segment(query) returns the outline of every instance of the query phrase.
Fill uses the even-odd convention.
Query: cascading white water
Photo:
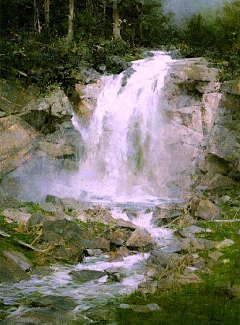
[[[93,196],[110,197],[120,199],[154,198],[162,195],[163,181],[166,170],[165,162],[167,153],[163,154],[164,148],[161,108],[161,90],[164,85],[164,79],[167,73],[169,64],[172,60],[169,56],[162,52],[154,52],[154,56],[146,59],[133,62],[132,67],[119,75],[104,77],[101,90],[94,113],[88,126],[81,126],[76,117],[73,118],[73,124],[80,132],[86,145],[87,155],[85,162],[81,162],[78,175],[74,177],[73,186],[78,193],[80,189]]]

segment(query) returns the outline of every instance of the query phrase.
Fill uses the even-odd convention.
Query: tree
[[[113,38],[114,40],[118,40],[121,39],[120,22],[120,18],[118,8],[118,2],[117,0],[113,0]]]
[[[33,0],[33,13],[34,17],[33,18],[33,22],[34,28],[39,35],[41,33],[42,27],[40,21],[38,8],[37,4],[37,0]]]
[[[73,40],[74,34],[74,28],[73,24],[74,20],[74,0],[69,0],[69,9],[68,24],[68,28],[67,41],[70,42]]]
[[[50,0],[44,0],[44,9],[45,25],[46,29],[49,29],[50,17]]]

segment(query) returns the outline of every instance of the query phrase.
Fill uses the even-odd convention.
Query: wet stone
[[[59,296],[47,295],[49,296],[44,296],[33,300],[29,303],[31,306],[38,307],[48,307],[65,310],[68,311],[73,309],[77,306],[77,302],[71,298],[66,296]]]
[[[97,257],[103,254],[103,251],[100,249],[88,249],[86,250],[87,256],[93,257]]]
[[[73,280],[79,283],[85,283],[93,280],[97,280],[106,275],[106,273],[101,271],[89,270],[81,270],[79,271],[71,271],[69,274],[72,276]]]
[[[14,325],[16,324],[21,325],[25,324],[38,325],[68,325],[72,323],[73,319],[73,315],[72,315],[68,312],[65,310],[58,309],[49,307],[45,308],[43,307],[41,308],[37,307],[24,312],[20,310],[15,312],[18,314],[10,316],[4,320],[1,324],[6,325]],[[79,320],[78,324],[86,324],[83,319],[78,318],[80,319]]]
[[[133,249],[145,251],[149,251],[154,248],[155,244],[155,243],[149,232],[145,229],[138,229],[134,231],[131,236],[128,240],[126,244],[127,247]]]
[[[109,280],[115,282],[121,282],[122,278],[123,280],[124,274],[122,273],[123,271],[123,269],[121,268],[112,267],[105,270],[106,274],[107,272],[108,278]]]

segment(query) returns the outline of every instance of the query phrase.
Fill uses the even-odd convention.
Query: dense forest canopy
[[[6,78],[13,77],[19,77],[30,82],[35,82],[42,86],[57,82],[69,83],[78,68],[84,66],[93,68],[101,72],[100,67],[105,66],[104,71],[115,73],[122,71],[122,66],[116,63],[115,55],[126,61],[139,57],[139,48],[147,48],[178,49],[185,56],[206,56],[228,66],[229,77],[238,74],[240,41],[240,5],[238,1],[227,2],[211,15],[196,14],[185,19],[180,29],[174,22],[172,13],[167,13],[164,9],[165,0],[84,0],[80,1],[72,0],[1,0],[1,21],[0,77]]]

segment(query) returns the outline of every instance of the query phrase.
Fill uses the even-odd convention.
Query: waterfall
[[[81,133],[87,149],[87,156],[85,160],[80,162],[79,171],[72,180],[75,190],[91,197],[109,197],[119,200],[129,199],[155,198],[165,194],[164,176],[167,172],[166,161],[167,152],[164,148],[164,136],[163,118],[161,112],[162,98],[161,94],[171,58],[163,52],[154,52],[154,56],[133,62],[132,67],[118,75],[103,77],[102,86],[93,115],[88,125],[81,125],[75,116],[72,121],[74,126]]]

